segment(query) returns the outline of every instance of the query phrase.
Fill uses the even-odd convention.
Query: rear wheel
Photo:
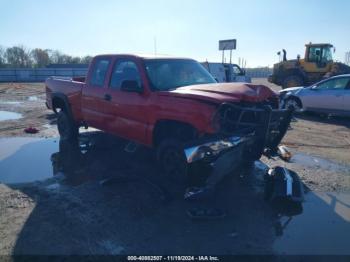
[[[301,77],[297,75],[293,75],[286,77],[284,81],[283,82],[283,86],[282,84],[283,89],[291,87],[301,86],[303,85],[303,81],[302,77]]]
[[[77,126],[74,122],[67,114],[67,113],[62,110],[58,113],[57,118],[57,123],[58,131],[60,135],[61,139],[66,140],[72,140],[77,138],[78,134],[78,128]]]

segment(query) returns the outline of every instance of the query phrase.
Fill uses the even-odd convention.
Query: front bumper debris
[[[222,152],[227,151],[250,139],[254,135],[252,134],[243,137],[237,136],[233,136],[226,138],[221,139],[207,142],[200,145],[197,145],[184,149],[185,154],[187,162],[190,163],[200,160],[212,160],[218,157]]]
[[[251,108],[243,107],[227,103],[224,103],[218,110],[216,120],[222,127],[222,135],[218,135],[210,140],[204,141],[196,140],[194,144],[188,145],[183,149],[188,163],[191,163],[200,160],[205,160],[208,162],[213,162],[217,160],[219,156],[235,149],[239,146],[240,150],[244,152],[243,157],[252,160],[258,160],[264,152],[267,155],[277,153],[277,148],[279,144],[286,132],[290,123],[293,113],[291,110],[281,109],[272,109],[269,105],[262,108]]]

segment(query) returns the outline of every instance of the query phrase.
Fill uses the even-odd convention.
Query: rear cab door
[[[107,56],[97,56],[92,62],[88,75],[85,86],[82,90],[82,114],[85,122],[90,126],[104,130],[105,130],[106,116],[106,103],[108,100],[108,96],[106,95],[106,91],[108,83],[108,75],[110,74],[112,61],[111,57]]]

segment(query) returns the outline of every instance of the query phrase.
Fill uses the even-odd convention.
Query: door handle
[[[113,100],[112,99],[111,95],[109,94],[105,94],[104,96],[104,100],[109,101]]]

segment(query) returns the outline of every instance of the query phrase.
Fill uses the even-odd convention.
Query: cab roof
[[[185,57],[177,57],[169,55],[163,54],[147,54],[129,53],[123,53],[121,54],[105,54],[95,56],[97,57],[109,57],[124,56],[135,57],[145,59],[180,59],[193,60],[193,59]]]
[[[309,46],[324,46],[333,47],[333,45],[329,43],[311,43],[311,42],[305,45],[306,46],[308,47]]]

